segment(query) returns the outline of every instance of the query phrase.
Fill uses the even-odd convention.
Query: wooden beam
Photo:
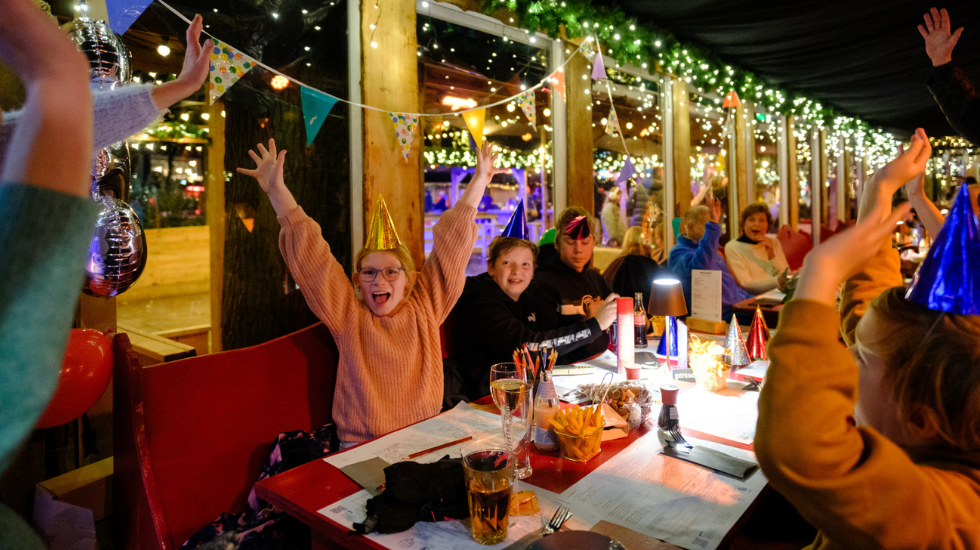
[[[206,151],[208,180],[206,192],[206,217],[209,228],[210,258],[210,293],[211,341],[210,350],[213,354],[222,351],[222,305],[224,274],[224,257],[226,218],[225,179],[225,121],[223,100],[218,99],[209,107],[209,134],[212,140]]]
[[[796,231],[799,221],[799,208],[800,190],[797,167],[797,159],[796,138],[794,132],[794,116],[788,116],[786,122],[787,128],[786,137],[787,145],[786,149],[787,153],[787,163],[788,191],[787,195],[784,199],[787,203],[789,215],[789,221],[792,229]]]
[[[569,206],[580,206],[590,213],[595,212],[593,168],[594,151],[593,147],[591,78],[582,78],[590,75],[590,65],[585,56],[577,55],[572,57],[566,66],[566,75],[565,80],[567,104],[566,108],[567,146],[567,194]],[[556,212],[556,217],[561,213]]]
[[[364,2],[360,2],[362,62],[360,66],[363,103],[395,112],[420,112],[415,2]],[[421,131],[417,127],[408,161],[403,156],[401,148],[396,142],[394,125],[387,113],[364,109],[364,191],[363,196],[364,230],[367,235],[379,195],[383,196],[390,212],[400,239],[410,250],[417,266],[421,266],[424,256],[423,241],[424,237],[423,188],[420,172]],[[370,27],[376,23],[377,33]]]
[[[690,130],[690,100],[687,85],[684,81],[674,78],[672,87],[673,93],[673,149],[674,171],[674,197],[675,201],[674,216],[680,217],[691,208],[690,202],[693,198],[690,177],[690,155],[691,151]]]

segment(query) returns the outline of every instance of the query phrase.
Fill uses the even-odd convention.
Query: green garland
[[[769,112],[794,116],[820,128],[830,128],[847,138],[846,149],[880,164],[889,160],[894,153],[895,138],[885,131],[872,127],[864,121],[838,113],[832,108],[797,93],[781,90],[769,85],[752,73],[723,62],[710,52],[694,46],[681,44],[669,31],[658,28],[645,28],[617,7],[593,5],[590,0],[485,0],[484,11],[490,15],[504,8],[515,16],[518,25],[529,31],[541,31],[556,39],[560,36],[562,26],[570,38],[596,36],[601,43],[605,54],[615,59],[618,64],[646,67],[653,65],[688,82],[701,91],[723,96],[735,89],[741,98],[762,106]]]

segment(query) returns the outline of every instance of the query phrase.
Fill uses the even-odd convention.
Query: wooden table
[[[784,304],[766,304],[768,303],[758,304],[755,297],[751,297],[733,305],[732,308],[734,313],[745,313],[754,314],[757,306],[761,309],[763,316],[768,328],[772,329],[777,327],[779,316]]]
[[[321,509],[361,490],[360,486],[335,467],[322,460],[316,460],[280,474],[255,483],[256,495],[311,527],[313,550],[340,548],[371,549],[383,548],[367,537],[349,534],[349,529],[317,513]],[[605,462],[611,459],[639,438],[655,429],[656,419],[652,417],[640,429],[624,438],[602,442],[602,452],[588,463],[577,463],[561,459],[558,452],[542,452],[531,446],[532,476],[523,481],[535,486],[557,493],[563,492]],[[725,440],[693,430],[684,429],[684,434],[700,439],[722,443],[738,448],[751,450],[751,446]],[[751,513],[751,509],[727,536],[727,541],[737,532]],[[681,550],[676,546],[662,542],[657,550]],[[490,401],[489,395],[476,403],[486,403]]]

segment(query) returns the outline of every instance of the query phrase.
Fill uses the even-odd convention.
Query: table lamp
[[[648,314],[661,316],[665,316],[665,324],[664,335],[666,339],[665,345],[666,367],[666,372],[670,372],[670,359],[672,347],[670,331],[670,325],[671,317],[685,316],[688,312],[682,287],[679,280],[671,278],[658,278],[653,281],[648,308]]]

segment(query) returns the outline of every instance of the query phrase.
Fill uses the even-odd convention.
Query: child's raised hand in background
[[[249,155],[256,163],[256,168],[250,169],[239,167],[235,170],[242,174],[253,177],[257,180],[262,190],[267,193],[278,216],[285,216],[296,207],[296,203],[291,193],[284,183],[283,175],[286,150],[277,153],[274,139],[270,139],[268,149],[260,143],[257,145],[258,155],[255,151],[249,150]]]

